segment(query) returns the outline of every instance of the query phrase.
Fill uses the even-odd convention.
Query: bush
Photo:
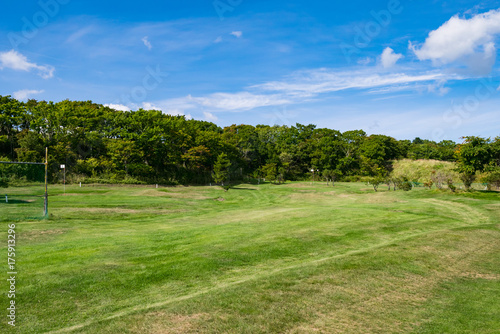
[[[7,179],[5,178],[0,177],[0,188],[8,188],[9,185]]]
[[[453,181],[450,179],[448,179],[447,182],[448,188],[453,192],[457,191],[456,190],[456,188],[453,184]]]
[[[466,190],[470,190],[471,186],[474,181],[476,177],[476,175],[471,173],[461,173],[460,176],[460,178],[464,184]]]
[[[372,185],[375,191],[377,191],[379,185],[385,182],[385,178],[381,176],[377,176],[373,177],[370,177],[366,179],[366,184],[368,185]]]
[[[361,181],[361,177],[356,175],[354,176],[344,176],[340,179],[344,182],[357,182]]]
[[[402,177],[396,178],[392,181],[396,184],[397,188],[406,191],[408,191],[412,190],[412,182],[408,180],[408,178],[403,176]]]
[[[487,187],[488,190],[491,190],[492,186],[495,186],[498,190],[500,187],[500,170],[496,169],[497,170],[491,171],[485,175],[481,178],[481,182],[485,183]]]

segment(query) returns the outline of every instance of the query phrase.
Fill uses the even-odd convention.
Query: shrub
[[[397,188],[405,191],[409,191],[412,190],[412,182],[408,180],[408,178],[403,176],[395,179],[394,178],[395,185],[396,183]]]
[[[485,183],[487,187],[488,190],[491,190],[492,186],[495,186],[498,190],[500,187],[500,169],[496,169],[494,170],[489,172],[481,178],[481,182]]]
[[[474,181],[476,177],[475,172],[474,174],[465,172],[460,174],[460,178],[464,184],[466,190],[470,190],[471,186]]]
[[[5,178],[0,177],[0,188],[8,188],[9,184],[8,185],[8,180]]]
[[[367,185],[372,185],[376,192],[379,186],[379,185],[385,182],[385,178],[381,176],[376,176],[374,177],[369,177],[366,182]]]
[[[457,191],[456,190],[456,188],[453,184],[453,181],[450,179],[448,179],[447,182],[448,188],[453,192]]]

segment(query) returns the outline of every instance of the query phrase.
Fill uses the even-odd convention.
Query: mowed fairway
[[[67,186],[65,196],[59,186],[50,187],[50,220],[16,221],[17,246],[16,255],[18,274],[16,301],[17,309],[16,333],[414,333],[500,333],[500,194],[493,192],[454,194],[420,188],[407,192],[381,189],[377,192],[362,183],[339,183],[334,187],[303,182],[280,185],[240,185],[226,192],[219,187],[85,187]],[[0,333],[7,330],[7,282],[2,278],[1,317]],[[6,275],[7,221],[1,230],[2,246],[1,260]]]

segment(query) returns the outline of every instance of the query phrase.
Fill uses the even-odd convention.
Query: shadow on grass
[[[0,201],[0,205],[20,204],[27,204],[36,202],[33,200],[23,200],[13,199],[9,199],[8,202],[3,201],[5,200]]]

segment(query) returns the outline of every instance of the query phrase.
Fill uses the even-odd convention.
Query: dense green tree
[[[419,138],[398,141],[388,136],[380,135],[367,135],[362,129],[344,132],[297,123],[293,126],[245,125],[231,125],[223,129],[210,122],[186,119],[182,116],[167,115],[157,110],[120,111],[89,101],[69,101],[53,102],[30,100],[24,103],[7,96],[0,96],[0,155],[11,161],[44,161],[45,147],[49,148],[49,181],[57,181],[60,175],[59,164],[65,164],[69,177],[88,178],[110,182],[190,183],[202,184],[207,183],[219,156],[224,153],[231,164],[223,169],[227,179],[235,180],[253,176],[264,176],[271,181],[300,180],[308,177],[311,165],[320,170],[329,182],[339,178],[357,178],[362,175],[375,177],[390,171],[392,161],[402,157],[417,159],[437,159],[450,161],[459,160],[464,176],[473,175],[466,171],[480,171],[487,167],[489,172],[500,165],[500,142],[498,138],[493,141],[487,140],[477,147],[474,140],[467,141],[456,150],[461,154],[455,155],[456,144],[451,141],[435,142]],[[472,158],[476,148],[482,158]]]
[[[458,171],[460,172],[461,178],[467,190],[470,188],[476,177],[476,171],[483,171],[487,165],[493,158],[492,151],[492,147],[489,145],[491,140],[473,136],[463,137],[464,142],[459,145],[455,153],[458,165]]]
[[[395,160],[401,156],[400,154],[398,142],[394,138],[383,135],[372,135],[363,140],[360,146],[361,164],[362,172],[366,175],[373,176],[379,174],[378,169],[385,169],[387,173],[390,168],[391,161]]]
[[[231,165],[230,161],[225,153],[221,153],[217,158],[217,159],[214,166],[213,176],[214,180],[216,183],[221,183],[223,187],[224,186],[224,182],[228,179],[229,173],[229,169]]]
[[[277,179],[278,174],[277,165],[276,163],[268,163],[262,167],[262,174],[263,174],[266,181],[275,182]]]

